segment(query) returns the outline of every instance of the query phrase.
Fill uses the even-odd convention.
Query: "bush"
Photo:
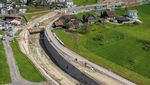
[[[117,39],[121,40],[125,38],[125,35],[122,33],[120,33],[117,37]]]
[[[83,26],[77,30],[78,33],[85,34],[89,32],[89,28],[87,26]]]
[[[98,34],[92,39],[99,41],[103,41],[104,40],[104,36],[102,34]]]
[[[142,40],[138,40],[136,41],[142,44],[142,49],[145,51],[149,51],[150,49],[150,41]]]

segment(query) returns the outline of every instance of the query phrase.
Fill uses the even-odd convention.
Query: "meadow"
[[[138,10],[138,14],[140,18],[143,22],[142,24],[136,24],[138,25],[132,24],[127,24],[119,26],[118,25],[106,24],[96,24],[90,25],[88,26],[89,32],[85,34],[75,33],[71,33],[67,32],[62,29],[56,29],[55,31],[59,38],[64,42],[66,47],[67,47],[86,58],[91,61],[112,71],[138,84],[145,85],[150,85],[150,34],[150,11],[148,11],[150,7],[150,4],[146,4],[148,5],[144,5],[136,7],[128,8],[131,9],[136,9]],[[124,14],[126,10],[120,10],[122,9],[118,10],[117,9],[117,13],[122,14]]]

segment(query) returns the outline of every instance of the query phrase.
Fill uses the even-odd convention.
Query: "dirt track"
[[[43,43],[40,43],[40,34],[33,34],[35,35],[31,35],[25,38],[27,40],[20,39],[19,41],[21,42],[19,42],[21,46],[22,51],[26,53],[27,54],[29,59],[31,59],[31,60],[38,69],[48,80],[48,81],[53,82],[55,82],[52,84],[63,85],[74,85],[78,83],[78,81],[77,81],[64,72],[56,66],[47,54],[47,52],[46,54],[43,48],[44,48],[41,44]],[[25,36],[26,35],[28,34],[21,34]],[[23,32],[26,33],[28,32]]]

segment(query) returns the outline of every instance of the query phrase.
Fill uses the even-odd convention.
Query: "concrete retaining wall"
[[[58,51],[54,48],[52,44],[51,45],[49,40],[48,42],[48,40],[46,36],[47,36],[46,31],[44,34],[44,43],[47,50],[51,55],[52,57],[59,66],[70,75],[78,80],[85,85],[99,85],[98,82],[97,82],[88,76],[86,75],[78,69],[72,65],[69,61],[65,60],[65,58],[63,58],[62,54],[58,53]]]

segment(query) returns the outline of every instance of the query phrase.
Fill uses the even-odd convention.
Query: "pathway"
[[[12,83],[10,84],[6,84],[9,85],[48,85],[48,83],[46,82],[37,83],[33,83],[22,78],[22,76],[21,76],[18,68],[16,64],[16,62],[13,56],[13,52],[8,40],[7,39],[3,41],[4,48],[6,53],[8,65],[9,65],[11,79]]]

